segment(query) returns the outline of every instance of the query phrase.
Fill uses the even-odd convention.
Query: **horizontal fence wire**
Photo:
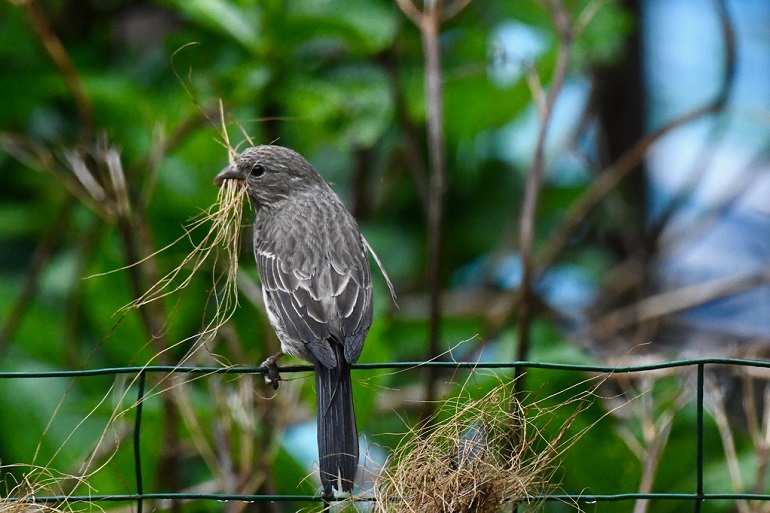
[[[695,368],[697,375],[696,400],[697,427],[696,431],[696,490],[692,493],[667,493],[663,492],[598,494],[576,493],[554,493],[524,497],[510,497],[511,502],[556,501],[566,503],[592,504],[606,502],[645,500],[693,502],[696,513],[705,501],[770,501],[770,493],[705,493],[703,475],[704,467],[703,426],[704,416],[704,376],[706,366],[770,368],[770,361],[734,358],[696,358],[637,365],[617,366],[525,361],[493,362],[448,362],[444,361],[365,363],[351,365],[353,370],[400,370],[432,367],[450,369],[543,369],[568,372],[627,374],[679,368]],[[69,370],[27,371],[0,371],[0,379],[37,379],[119,375],[134,375],[138,377],[137,409],[133,435],[137,494],[104,494],[7,497],[2,499],[11,503],[136,503],[138,513],[142,512],[143,501],[215,501],[220,502],[239,501],[245,503],[265,502],[286,503],[318,503],[330,500],[319,495],[288,495],[162,492],[145,493],[142,486],[140,442],[142,410],[146,375],[156,373],[173,373],[203,375],[222,374],[263,374],[268,371],[265,367],[247,366],[234,366],[228,367],[155,365]],[[280,373],[311,372],[313,367],[308,365],[278,367]],[[356,496],[331,500],[366,503],[375,500],[369,496]]]
[[[630,373],[705,365],[716,365],[770,368],[770,361],[733,358],[694,358],[639,365],[619,366],[523,361],[495,362],[445,362],[447,361],[364,363],[350,365],[353,370],[373,370],[382,369],[399,370],[431,367],[453,369],[506,369],[525,368],[589,372]],[[267,372],[267,368],[259,366],[230,366],[226,367],[157,365],[155,366],[136,366],[73,370],[29,371],[0,371],[0,379],[76,377],[149,373],[231,374],[262,374]],[[285,373],[313,371],[312,365],[298,365],[278,367],[279,372]]]

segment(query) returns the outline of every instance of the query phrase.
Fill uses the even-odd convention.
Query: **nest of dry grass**
[[[463,396],[445,403],[433,419],[409,432],[393,455],[392,464],[384,468],[375,482],[375,511],[391,513],[492,513],[504,510],[515,510],[516,505],[525,502],[535,507],[540,503],[537,499],[553,489],[552,479],[567,431],[576,415],[584,406],[578,406],[572,415],[549,438],[535,426],[535,418],[554,412],[536,404],[525,407],[516,397],[510,384],[501,384],[479,399]],[[575,402],[574,397],[564,404]]]

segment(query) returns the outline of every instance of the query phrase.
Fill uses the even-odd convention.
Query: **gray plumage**
[[[247,181],[249,198],[255,209],[254,250],[269,319],[279,338],[283,352],[302,358],[314,365],[316,380],[319,457],[320,472],[325,495],[331,494],[331,488],[352,491],[358,460],[358,443],[349,366],[358,359],[372,321],[372,284],[365,243],[356,222],[330,187],[308,162],[293,150],[279,146],[268,145],[248,148],[229,166],[216,176],[215,185],[226,179],[238,179]],[[267,360],[274,366],[275,357]]]

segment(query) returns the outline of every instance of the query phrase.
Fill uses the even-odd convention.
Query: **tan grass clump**
[[[56,476],[46,468],[36,466],[16,465],[2,465],[0,469],[5,485],[4,489],[0,494],[0,513],[73,513],[80,510],[88,509],[101,511],[101,509],[82,504],[79,509],[74,508],[72,503],[68,502],[64,491],[64,487],[70,487],[75,483],[81,482],[81,479],[74,476]],[[18,479],[8,472],[12,468],[19,469],[24,468],[28,469]],[[65,497],[59,502],[44,501],[39,498],[52,496]]]
[[[479,400],[464,396],[445,403],[435,417],[420,427],[409,432],[393,455],[393,463],[382,470],[374,485],[376,511],[390,513],[494,513],[523,502],[538,505],[538,497],[554,488],[551,481],[567,430],[575,416],[585,406],[579,406],[548,440],[535,426],[533,418],[553,412],[534,405],[525,408],[514,395],[512,384],[500,384]]]

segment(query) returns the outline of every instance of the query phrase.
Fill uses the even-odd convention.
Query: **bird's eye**
[[[258,177],[262,176],[265,172],[265,168],[260,164],[256,164],[252,167],[251,174],[253,176]]]

